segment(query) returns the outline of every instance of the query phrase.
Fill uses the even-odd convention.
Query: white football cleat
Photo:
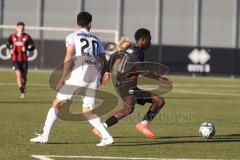
[[[35,134],[38,135],[37,137],[30,139],[31,142],[36,143],[47,143],[48,141],[48,137],[44,136],[41,134]]]
[[[25,93],[21,93],[20,98],[25,98]]]
[[[103,139],[102,138],[101,142],[96,145],[97,146],[105,146],[113,144],[113,142],[114,142],[112,137],[107,138]]]

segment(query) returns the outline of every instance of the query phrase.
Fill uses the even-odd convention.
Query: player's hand
[[[24,47],[22,47],[22,52],[25,52],[26,50],[26,48]]]
[[[105,73],[102,78],[101,83],[102,85],[106,85],[110,79],[110,73],[106,72]]]
[[[15,50],[14,49],[10,49],[10,54],[14,54]]]
[[[60,80],[57,85],[56,88],[57,91],[59,91],[65,83],[64,79],[60,79]]]
[[[165,77],[162,77],[158,79],[164,83],[171,85],[174,83],[170,80],[170,79]]]

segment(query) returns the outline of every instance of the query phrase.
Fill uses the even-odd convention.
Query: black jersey
[[[113,69],[115,70],[114,72],[116,73],[117,79],[121,79],[130,78],[133,80],[136,80],[138,75],[135,71],[134,65],[137,63],[145,61],[144,60],[144,54],[143,50],[140,46],[136,45],[131,45],[131,46],[124,50],[114,53],[110,58],[110,59],[108,63],[108,67],[107,71],[109,72]],[[113,67],[114,66],[116,67]]]

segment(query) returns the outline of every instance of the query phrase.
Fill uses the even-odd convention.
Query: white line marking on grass
[[[210,88],[208,87],[212,88],[210,87],[225,88],[237,88],[239,87],[240,89],[240,85],[230,85],[232,84],[227,85],[215,84],[210,85],[204,84],[179,84],[177,83],[172,85],[175,87],[185,87],[189,88],[190,87],[201,87],[201,88],[205,87]],[[50,86],[47,84],[42,84],[36,83],[34,84],[30,83],[27,85],[32,86]],[[14,83],[0,83],[0,86],[6,85],[7,86],[15,86],[18,84]],[[140,86],[154,88],[159,87],[156,85],[142,85]]]
[[[217,92],[217,89],[216,92],[211,92],[197,91],[182,90],[178,90],[176,89],[171,92],[179,93],[192,94],[197,94],[208,95],[223,96],[238,96],[236,97],[240,96],[240,94],[229,93],[225,93]]]
[[[223,90],[206,89],[205,91],[204,89],[201,91],[196,91],[188,90],[176,89],[176,88],[171,91],[172,92],[178,93],[193,94],[198,94],[207,95],[224,96],[235,96],[239,97],[240,96],[240,92],[238,95],[237,91],[239,90],[231,90],[224,92],[220,92]],[[49,87],[49,85],[47,84],[30,84],[32,83],[28,84],[28,86],[37,87]],[[0,86],[17,86],[17,84],[15,83],[0,83]],[[239,85],[227,85],[225,87],[236,87]],[[225,86],[222,85],[214,85],[215,87],[219,87],[220,88]],[[150,89],[152,86],[152,89],[154,85],[151,85]],[[196,85],[197,86],[201,87],[200,86],[200,85]],[[192,85],[190,84],[189,84],[190,87]],[[195,86],[195,84],[191,84],[193,85]],[[180,86],[179,84],[178,86]],[[209,86],[211,86],[210,84]],[[190,89],[189,87],[188,89]],[[237,93],[234,93],[235,92]]]
[[[31,156],[40,160],[55,160],[51,158],[67,158],[71,159],[75,158],[92,159],[110,159],[127,160],[214,160],[212,159],[184,159],[176,158],[178,159],[170,158],[156,158],[140,157],[118,157],[102,156],[72,156],[68,155],[70,156],[64,155],[66,156],[62,155],[31,155]],[[219,158],[218,160],[220,160]]]
[[[27,86],[31,86],[42,87],[46,87],[44,86],[48,87],[50,85],[46,84],[33,84],[29,83],[31,84],[27,84]],[[17,86],[17,83],[0,83],[0,86]]]
[[[208,87],[207,88],[211,87],[226,88],[231,88],[231,87],[233,88],[240,87],[240,85],[230,84],[186,84],[174,83],[173,86],[176,87],[202,87],[200,88],[204,87]]]

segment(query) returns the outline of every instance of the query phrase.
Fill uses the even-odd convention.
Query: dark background
[[[145,54],[146,61],[160,62],[166,65],[170,68],[170,74],[188,74],[211,75],[219,75],[236,76],[240,76],[240,50],[237,49],[223,48],[201,47],[196,49],[204,49],[210,54],[211,58],[207,63],[212,67],[210,73],[199,73],[188,72],[187,68],[188,64],[192,63],[188,56],[191,51],[197,47],[185,46],[163,45],[160,48],[158,45],[154,45],[146,51]],[[35,60],[30,62],[30,68],[47,69],[51,69],[55,68],[60,65],[61,65],[64,59],[65,51],[65,41],[47,40],[41,41],[35,40],[36,47],[38,50],[38,55]],[[0,67],[10,68],[11,64],[10,60],[4,60],[0,59]],[[0,45],[4,44],[7,40],[5,39],[0,40]],[[5,49],[1,51],[4,53]]]

